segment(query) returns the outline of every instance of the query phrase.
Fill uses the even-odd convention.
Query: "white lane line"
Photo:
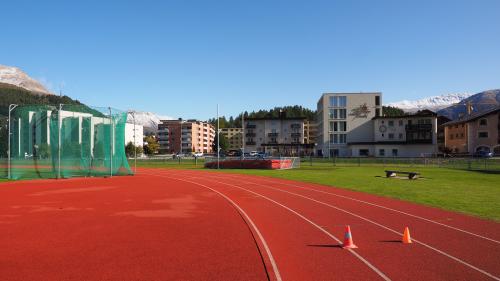
[[[483,239],[499,244],[500,244],[500,241],[478,234],[462,229],[449,225],[433,220],[409,213],[395,209],[381,205],[362,200],[330,192],[315,189],[293,184],[286,183],[282,183],[277,181],[270,180],[266,180],[259,177],[259,179],[265,182],[295,187],[302,189],[330,195],[339,197],[362,203],[376,207],[388,210],[422,220],[432,223],[464,233]],[[239,179],[234,176],[230,178]],[[253,184],[257,184],[252,182],[251,182]]]
[[[312,198],[299,194],[280,189],[278,189],[258,184],[265,188],[294,195],[329,207],[351,215],[363,220],[371,223],[394,233],[402,236],[404,234],[381,224],[364,217],[343,209],[335,206]],[[426,247],[443,255],[477,271],[495,280],[500,280],[500,278],[495,276],[494,275],[479,268],[445,252],[416,239],[412,238],[412,242],[413,241]],[[211,180],[223,184],[223,183],[215,180]],[[251,182],[241,181],[247,183]]]
[[[202,184],[195,182],[187,180],[172,177],[159,174],[147,174],[150,175],[160,177],[173,179],[190,183],[206,188],[216,193],[232,204],[245,218],[250,224],[259,238],[265,250],[273,269],[274,274],[277,281],[282,281],[282,279],[276,263],[267,243],[263,236],[253,221],[248,215],[241,207],[228,197],[222,193],[214,189]]]
[[[342,241],[329,232],[325,230],[320,226],[304,216],[300,214],[294,210],[274,200],[261,194],[244,188],[236,185],[220,182],[213,180],[211,181],[234,187],[248,192],[265,199],[275,204],[280,206],[296,215],[312,225],[325,234],[337,242],[337,243],[342,244]],[[387,281],[392,280],[388,277],[376,267],[352,249],[347,249],[347,250],[365,264],[376,273],[383,279]],[[191,177],[189,178],[199,179],[196,177]]]

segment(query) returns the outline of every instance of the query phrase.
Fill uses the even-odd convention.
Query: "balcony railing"
[[[406,131],[410,131],[425,130],[432,130],[432,124],[414,124],[410,125],[406,125],[405,128]]]
[[[291,137],[300,137],[301,135],[301,133],[291,133]]]
[[[268,137],[277,137],[278,135],[278,133],[268,133]]]
[[[256,145],[256,142],[252,141],[248,141],[247,140],[246,145]]]
[[[301,127],[301,125],[299,124],[291,124],[291,128],[294,129],[302,128]]]
[[[432,144],[433,140],[431,139],[408,139],[407,138],[406,143],[411,144]]]
[[[248,137],[256,137],[256,133],[246,133],[245,136]]]
[[[256,125],[254,124],[248,124],[247,123],[246,128],[251,129],[255,129],[256,127]]]

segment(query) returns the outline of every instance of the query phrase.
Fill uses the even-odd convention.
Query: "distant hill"
[[[455,104],[445,108],[436,112],[440,115],[442,115],[454,120],[458,119],[462,115],[466,115],[466,106],[468,102],[471,102],[473,108],[473,112],[482,112],[500,105],[500,89],[495,89],[493,90],[489,90],[478,93],[466,98]]]
[[[31,92],[35,94],[44,95],[52,95],[52,93],[48,90],[38,81],[30,77],[24,72],[20,68],[10,66],[0,65],[0,83],[8,84],[13,85]]]
[[[28,105],[56,105],[60,104],[73,105],[82,105],[78,100],[74,100],[69,97],[65,96],[49,95],[42,95],[36,94],[23,88],[10,84],[0,83],[0,115],[7,116],[9,104]]]

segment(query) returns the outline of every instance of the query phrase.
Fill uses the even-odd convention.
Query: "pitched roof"
[[[443,126],[447,126],[452,125],[464,123],[473,121],[484,116],[496,113],[500,111],[500,105],[489,110],[477,113],[472,113],[474,114],[469,115],[464,118],[448,122],[443,124]]]

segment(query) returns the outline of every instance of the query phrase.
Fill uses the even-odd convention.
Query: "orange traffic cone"
[[[351,232],[350,227],[348,224],[345,229],[344,242],[342,246],[344,248],[359,248],[355,245],[354,245],[352,236]]]
[[[412,243],[411,237],[410,236],[410,232],[408,227],[405,227],[404,232],[402,239],[402,243],[403,243],[407,244]]]

